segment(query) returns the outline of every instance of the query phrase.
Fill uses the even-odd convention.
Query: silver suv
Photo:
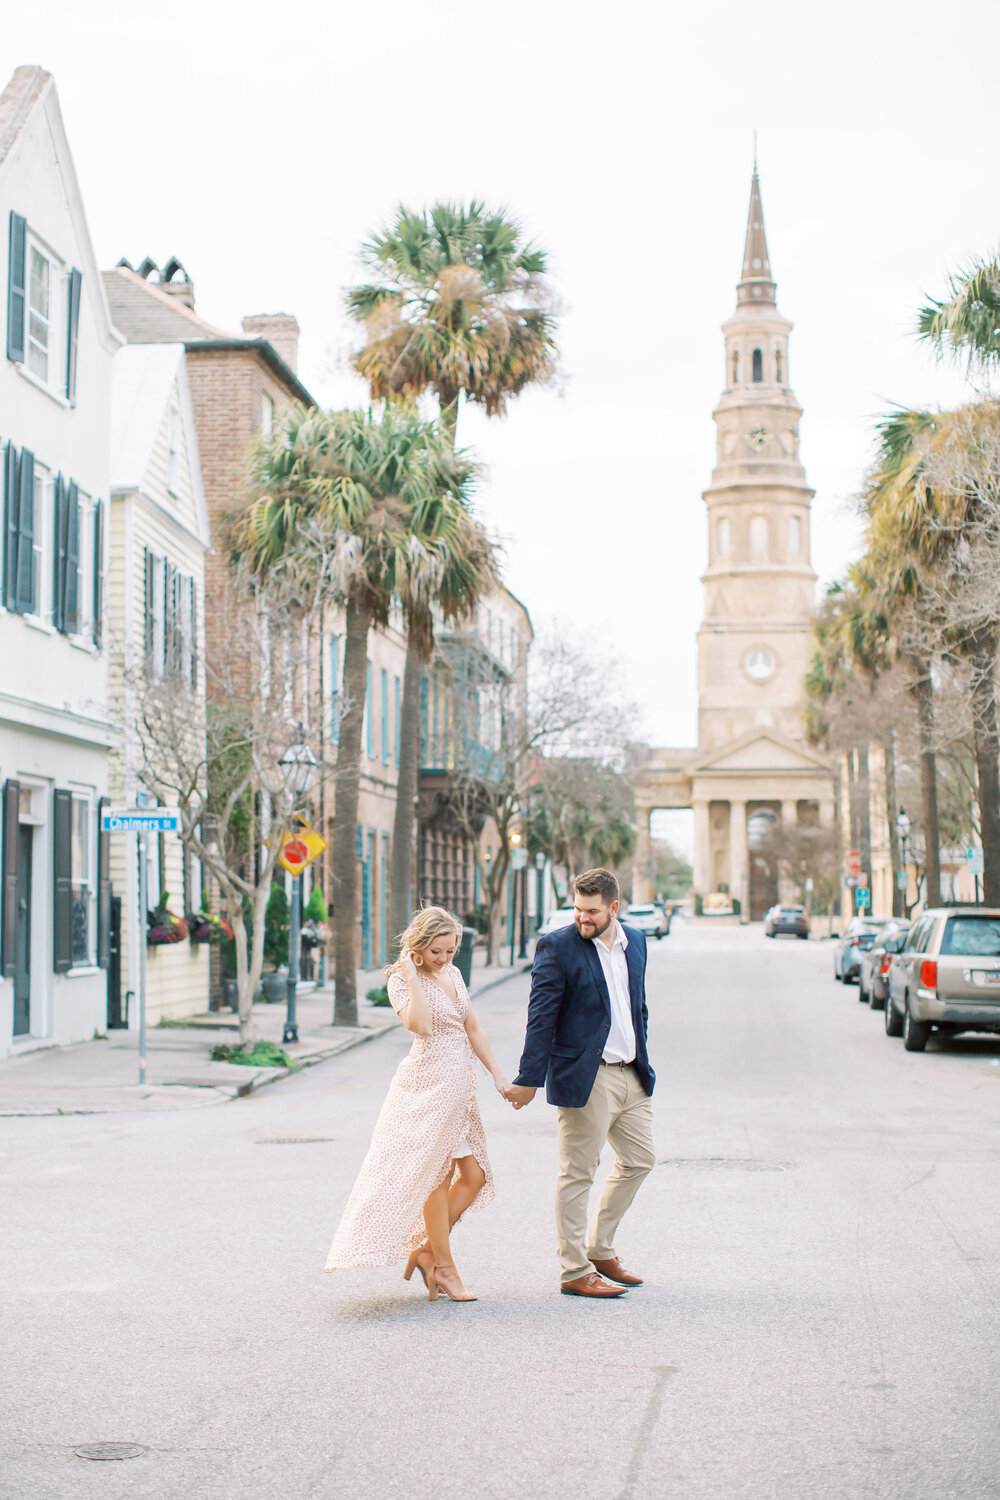
[[[946,1036],[965,1031],[1000,1032],[1000,909],[972,908],[941,908],[927,910],[915,921],[900,952],[891,957],[885,1013],[885,1030],[889,1036],[902,1036],[906,1051],[923,1051],[933,1028]]]

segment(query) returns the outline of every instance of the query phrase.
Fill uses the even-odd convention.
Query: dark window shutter
[[[74,268],[69,272],[68,291],[67,343],[66,385],[65,391],[67,399],[74,404],[76,397],[78,343],[82,274],[78,269]]]
[[[188,578],[189,600],[189,622],[190,640],[189,644],[190,658],[190,681],[192,688],[196,688],[198,683],[198,660],[197,656],[198,642],[198,629],[197,596],[196,581],[193,576]]]
[[[102,828],[102,813],[109,804],[107,798],[101,798],[98,803],[97,814],[97,859],[98,881],[97,930],[97,960],[99,968],[108,969],[110,965],[111,909],[112,889],[110,874],[110,834]]]
[[[99,499],[95,502],[94,515],[93,574],[92,585],[92,633],[95,646],[100,646],[102,641],[104,539],[104,502]]]
[[[22,447],[18,469],[18,512],[17,579],[14,609],[24,613],[31,613],[34,607],[34,455],[28,450]]]
[[[17,781],[9,779],[4,783],[3,795],[2,888],[2,911],[0,915],[0,976],[9,978],[14,974],[17,914],[19,793],[20,787]]]
[[[144,643],[147,668],[151,667],[155,636],[154,571],[154,556],[148,548],[144,548]]]
[[[80,525],[78,487],[74,481],[70,481],[67,488],[66,501],[66,539],[64,605],[64,630],[71,635],[79,631],[79,581]]]
[[[26,244],[26,219],[11,210],[9,225],[9,260],[7,357],[14,362],[23,362],[25,357],[26,309],[26,271],[27,267]]]
[[[17,453],[13,444],[8,441],[4,451],[4,555],[3,578],[3,603],[6,609],[13,609],[16,595],[18,530],[18,466]]]
[[[53,795],[53,825],[54,833],[53,856],[54,886],[53,915],[53,969],[59,973],[67,972],[72,967],[72,795],[69,791],[56,788]]]
[[[179,615],[179,576],[177,568],[165,558],[164,563],[164,599],[165,603],[164,640],[164,670],[172,674],[179,670],[181,663],[180,638],[181,634],[181,623]]]
[[[66,547],[66,484],[61,474],[58,474],[53,491],[53,519],[52,610],[53,623],[58,631],[65,632],[64,593]]]

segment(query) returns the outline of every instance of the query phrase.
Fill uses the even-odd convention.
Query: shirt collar
[[[615,922],[615,932],[613,940],[610,946],[603,942],[603,938],[596,939],[608,954],[612,953],[616,947],[621,947],[623,951],[627,949],[628,945],[628,939],[624,929],[620,922],[616,917]]]

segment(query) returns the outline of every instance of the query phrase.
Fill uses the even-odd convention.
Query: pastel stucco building
[[[650,750],[634,774],[640,834],[634,863],[636,900],[651,898],[649,821],[656,808],[694,809],[694,887],[702,898],[719,891],[737,898],[745,915],[757,920],[774,901],[792,897],[768,848],[784,829],[813,826],[834,827],[836,801],[833,769],[825,758],[805,744],[801,721],[817,583],[810,556],[810,509],[813,496],[799,456],[799,423],[802,413],[789,383],[789,337],[792,324],[778,312],[764,225],[758,176],[755,168],[736,309],[724,325],[725,386],[714,414],[717,436],[716,464],[707,491],[708,565],[703,575],[704,617],[698,636],[698,746]]]
[[[95,259],[53,79],[39,67],[20,67],[0,96],[0,273],[6,293],[0,364],[0,453],[3,463],[2,595],[0,599],[0,782],[2,786],[2,929],[0,933],[0,1056],[39,1044],[85,1040],[106,1027],[111,895],[107,843],[100,831],[100,810],[108,790],[108,756],[118,737],[109,713],[106,590],[112,361],[122,342],[114,329]]]

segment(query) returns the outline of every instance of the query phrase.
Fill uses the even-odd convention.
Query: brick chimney
[[[250,337],[266,339],[293,372],[297,372],[297,358],[300,327],[295,317],[284,313],[250,315],[242,319],[242,331]]]

